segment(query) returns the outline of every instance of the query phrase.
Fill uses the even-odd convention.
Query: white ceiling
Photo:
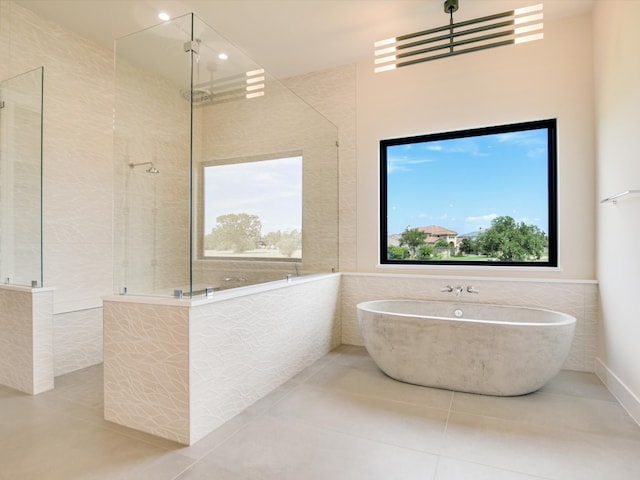
[[[443,8],[444,0],[14,0],[19,4],[108,49],[112,49],[115,39],[160,23],[157,14],[162,10],[175,17],[192,12],[278,79],[365,60],[372,57],[373,41],[447,24],[449,19]],[[460,0],[460,9],[454,15],[454,21],[484,16],[538,3],[540,0]],[[592,10],[596,0],[547,0],[544,4],[545,21],[586,14]]]

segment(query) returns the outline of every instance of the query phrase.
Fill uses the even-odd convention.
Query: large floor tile
[[[356,367],[337,361],[325,366],[304,383],[323,389],[333,389],[355,394],[402,402],[410,403],[442,409],[448,409],[451,403],[452,392],[440,389],[430,388],[409,384],[392,379],[386,375],[372,362],[363,362]]]
[[[464,461],[457,460],[441,456],[438,462],[437,473],[434,480],[549,480],[542,477],[529,475]]]
[[[69,399],[79,403],[83,403],[87,405],[102,406],[103,400],[103,370],[102,365],[95,365],[64,375],[55,378],[55,389],[46,393],[50,393],[60,397]]]
[[[543,393],[552,393],[612,402],[617,403],[615,397],[608,391],[604,385],[594,373],[562,370],[539,391]]]
[[[347,366],[358,367],[366,365],[375,365],[374,361],[369,355],[365,347],[361,346],[345,345],[341,345],[332,351],[333,356],[331,358],[337,362]]]
[[[58,425],[64,423],[68,417],[51,408],[46,402],[41,401],[41,397],[37,396],[32,396],[15,390],[7,389],[3,389],[3,394],[0,398],[0,447],[12,443],[17,436],[28,433],[36,429],[48,428],[51,425]]]
[[[441,454],[448,457],[556,480],[599,480],[611,478],[618,480],[634,480],[640,478],[640,441],[626,439],[615,436],[600,435],[562,428],[553,428],[463,413],[452,412],[449,418],[444,446]]]
[[[73,420],[68,419],[53,419],[36,427],[25,429],[13,438],[12,442],[5,443],[0,451],[0,479],[45,479],[49,480],[90,479],[171,479],[190,466],[194,460],[117,434],[90,424]]]
[[[249,410],[245,410],[231,419],[202,439],[190,446],[179,446],[176,451],[182,455],[197,459],[201,459],[213,450],[227,441],[239,431],[258,419],[258,415]]]
[[[0,385],[0,480],[85,480],[89,479],[220,480],[342,480],[412,479],[431,480],[638,480],[640,476],[640,430],[594,375],[580,372],[562,372],[537,393],[521,397],[501,398],[452,392],[409,385],[388,378],[376,366],[363,347],[341,346],[192,446],[185,446],[103,420],[102,368],[98,365],[56,378],[56,389],[33,397]]]
[[[426,453],[400,448],[283,419],[270,417],[263,417],[249,425],[180,476],[178,480],[212,479],[245,480],[392,480],[421,480],[432,479],[435,472],[437,457]]]
[[[101,400],[97,401],[92,399],[88,401],[81,398],[74,398],[73,395],[61,395],[54,389],[37,396],[36,402],[41,406],[57,411],[58,414],[81,420],[93,421],[95,423],[102,423],[104,415],[103,410],[103,405]]]
[[[334,358],[340,354],[334,354],[332,351],[312,364],[308,367],[303,370],[287,381],[284,385],[287,386],[296,385],[304,382],[327,365],[333,363]]]
[[[298,421],[324,428],[398,446],[435,453],[441,449],[447,416],[447,410],[371,397],[351,394],[336,390],[321,390],[310,386],[302,385],[294,390],[267,413],[272,416]]]
[[[455,412],[462,412],[493,417],[540,426],[556,427],[572,429],[579,431],[609,435],[615,435],[640,441],[640,428],[619,404],[612,402],[579,397],[551,394],[537,392],[529,395],[514,397],[496,397],[459,393],[455,393],[451,409]]]

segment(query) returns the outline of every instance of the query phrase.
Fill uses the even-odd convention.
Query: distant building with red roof
[[[440,226],[434,225],[423,227],[417,227],[417,230],[428,234],[424,242],[430,244],[435,244],[438,240],[445,239],[449,245],[454,247],[457,246],[457,240],[458,233]]]

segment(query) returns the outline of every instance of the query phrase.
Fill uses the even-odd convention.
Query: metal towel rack
[[[604,199],[599,202],[602,204],[611,202],[615,205],[616,205],[619,199],[628,195],[639,194],[640,194],[640,190],[628,190],[615,195],[611,196]]]

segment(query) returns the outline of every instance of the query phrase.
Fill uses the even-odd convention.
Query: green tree
[[[282,232],[278,230],[277,232],[270,232],[265,235],[263,240],[266,247],[269,248],[276,248],[278,244],[282,237]]]
[[[460,242],[459,249],[460,253],[465,254],[474,254],[478,253],[479,247],[477,241],[473,239],[468,237],[464,237]]]
[[[424,245],[427,234],[423,232],[418,229],[412,229],[407,227],[401,235],[399,240],[400,246],[406,246],[409,250],[410,254],[410,258],[416,258],[418,249],[421,245]]]
[[[445,239],[444,238],[440,238],[435,242],[434,246],[437,248],[446,248],[450,247],[450,246],[449,242]]]
[[[210,234],[205,237],[205,248],[219,250],[232,250],[236,253],[240,253],[248,250],[257,248],[259,244],[261,236],[261,223],[258,216],[244,213],[222,215],[216,218],[216,225]]]
[[[292,256],[295,251],[299,250],[302,246],[301,232],[296,229],[295,230],[282,232],[278,231],[280,238],[277,242],[277,246],[281,254],[289,258]]]
[[[431,245],[427,244],[423,244],[418,247],[416,256],[418,260],[426,260],[431,258],[435,256],[434,247]]]
[[[390,260],[399,260],[409,258],[410,253],[408,247],[398,246],[387,246],[387,258]]]
[[[496,258],[502,261],[525,261],[533,259],[539,260],[547,244],[547,237],[536,225],[528,225],[523,222],[517,223],[511,216],[502,216],[492,220],[492,226],[480,235],[478,239],[480,251],[490,257]]]

